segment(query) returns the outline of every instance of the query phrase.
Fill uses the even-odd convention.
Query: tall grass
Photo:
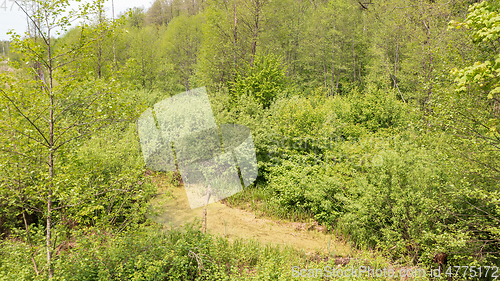
[[[330,267],[337,268],[338,259],[324,255],[299,251],[289,246],[265,245],[255,240],[239,239],[232,242],[226,238],[202,233],[198,227],[190,225],[182,230],[166,230],[157,225],[149,225],[136,230],[115,235],[101,231],[82,231],[80,237],[75,238],[75,243],[68,249],[60,252],[55,258],[56,280],[203,280],[296,280],[291,269],[295,266],[302,269]],[[6,240],[0,248],[0,280],[42,280],[46,278],[44,271],[37,279],[33,270],[29,256],[24,254],[26,246],[22,241]],[[35,255],[35,259],[43,258],[43,251],[38,251]],[[353,264],[360,265],[361,261],[352,259]],[[312,278],[312,280],[322,280],[322,278]],[[378,262],[380,266],[385,264]]]

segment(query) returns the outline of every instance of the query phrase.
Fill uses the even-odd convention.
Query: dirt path
[[[336,240],[334,236],[325,234],[317,231],[305,230],[305,224],[284,222],[263,218],[257,218],[253,212],[232,208],[218,202],[208,205],[207,210],[207,232],[224,236],[232,240],[236,238],[253,239],[266,243],[285,245],[290,245],[298,249],[302,249],[307,253],[311,253],[315,252],[327,254],[329,250],[331,255],[340,256],[346,256],[352,254],[349,246]],[[188,222],[192,222],[197,218],[201,224],[203,208],[191,209],[185,191],[183,187],[171,187],[159,192],[166,192],[166,194],[160,196],[152,202],[155,207],[156,215],[151,215],[150,218],[169,227],[179,227]]]

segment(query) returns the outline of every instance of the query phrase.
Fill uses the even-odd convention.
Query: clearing
[[[252,239],[267,244],[291,246],[309,253],[317,253],[330,254],[330,256],[352,256],[353,251],[350,246],[340,241],[334,235],[322,233],[316,229],[322,229],[315,224],[296,223],[256,217],[254,212],[229,207],[219,202],[207,205],[207,232],[227,237],[230,240],[239,239]],[[171,185],[163,186],[159,190],[162,194],[153,200],[154,212],[151,212],[150,218],[154,221],[173,228],[181,227],[187,223],[191,223],[197,220],[201,224],[203,207],[191,209],[188,200],[185,189],[182,185],[175,187]]]

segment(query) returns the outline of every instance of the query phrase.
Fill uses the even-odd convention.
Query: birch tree
[[[19,207],[24,218],[28,243],[31,244],[26,214],[37,213],[44,220],[46,261],[44,266],[38,265],[32,248],[31,255],[34,269],[37,275],[45,274],[43,268],[49,278],[54,277],[54,251],[59,234],[58,227],[63,223],[62,214],[72,208],[77,208],[83,212],[91,212],[95,209],[89,203],[98,196],[116,188],[113,184],[102,190],[92,183],[84,184],[83,173],[71,165],[75,159],[75,152],[84,140],[112,123],[127,119],[126,113],[117,110],[120,94],[119,88],[112,78],[104,79],[98,75],[90,75],[84,65],[85,59],[93,53],[92,47],[116,26],[120,21],[113,21],[108,25],[98,25],[97,32],[85,32],[92,29],[92,16],[102,14],[102,6],[100,1],[84,4],[74,10],[69,9],[69,0],[35,0],[37,9],[30,11],[23,9],[32,26],[36,31],[36,36],[11,34],[12,50],[20,55],[22,64],[17,65],[18,70],[14,73],[2,73],[0,77],[1,82],[0,93],[0,146],[0,196],[7,199],[10,204]],[[80,39],[71,44],[57,44],[56,37],[67,31],[72,22],[79,20]]]

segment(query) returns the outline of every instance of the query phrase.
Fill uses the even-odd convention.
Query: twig
[[[206,216],[207,212],[206,208],[208,204],[211,194],[211,190],[210,185],[208,185],[207,192],[206,202],[203,213],[203,221],[202,226],[204,235],[206,232]]]
[[[34,258],[33,252],[33,245],[30,238],[29,228],[27,222],[24,207],[23,208],[23,213],[22,211],[23,217],[23,219],[25,226],[27,237],[28,242],[30,246],[30,257],[32,261],[36,275],[39,276],[39,273],[38,268],[36,262]]]

